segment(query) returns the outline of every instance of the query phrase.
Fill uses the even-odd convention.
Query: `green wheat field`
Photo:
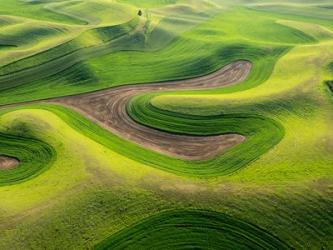
[[[55,249],[132,249],[137,250],[184,249],[333,249],[333,0],[0,0],[0,250]]]

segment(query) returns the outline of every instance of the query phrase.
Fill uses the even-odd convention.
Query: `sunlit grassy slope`
[[[139,240],[150,234],[149,244],[183,250],[187,243],[199,247],[218,249],[235,241],[242,242],[242,246],[263,248],[330,249],[333,243],[332,195],[333,137],[332,125],[333,97],[333,11],[330,1],[291,1],[167,0],[151,1],[122,0],[64,1],[46,0],[32,1],[2,0],[0,6],[0,103],[13,105],[0,107],[0,154],[18,158],[21,162],[20,168],[0,172],[0,249],[76,249],[117,247],[121,249],[129,244],[132,249],[148,243]],[[205,135],[236,132],[248,136],[248,141],[207,162],[182,161],[148,150],[116,136],[74,111],[60,106],[40,103],[17,103],[97,90],[121,85],[188,78],[210,73],[229,63],[240,59],[251,61],[254,66],[248,78],[240,84],[221,89],[146,94],[134,98],[128,107],[128,114],[138,122],[161,130],[185,134]],[[140,18],[137,14],[139,8],[144,13]],[[216,239],[222,233],[225,238]],[[198,221],[203,223],[198,230]]]
[[[182,248],[187,245],[193,248],[204,249],[208,246],[214,250],[223,246],[232,249],[252,248],[273,249],[289,249],[289,247],[259,228],[228,216],[206,211],[190,211],[174,211],[161,214],[148,220],[143,221],[127,230],[121,231],[99,244],[95,249],[129,249],[142,248],[165,249],[166,245],[175,249]],[[226,229],[222,232],[217,229],[222,226]]]

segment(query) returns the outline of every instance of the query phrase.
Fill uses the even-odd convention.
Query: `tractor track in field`
[[[122,86],[99,91],[71,96],[50,99],[48,102],[59,104],[69,107],[82,114],[113,133],[125,139],[133,142],[151,150],[177,158],[185,160],[208,160],[222,153],[227,149],[244,141],[246,137],[236,134],[229,134],[214,136],[198,136],[178,135],[165,132],[142,125],[134,121],[127,113],[127,105],[132,98],[140,94],[163,91],[184,90],[197,90],[229,86],[240,82],[246,79],[252,67],[251,63],[247,61],[238,61],[228,65],[217,71],[208,75],[191,79],[165,82]]]

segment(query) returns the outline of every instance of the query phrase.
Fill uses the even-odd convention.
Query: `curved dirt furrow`
[[[192,79],[176,81],[124,86],[96,92],[78,95],[53,99],[52,102],[68,106],[83,114],[118,136],[134,142],[142,146],[167,155],[181,159],[188,160],[206,160],[224,152],[225,150],[246,140],[244,136],[233,134],[214,136],[192,136],[180,135],[164,132],[141,125],[131,119],[128,114],[126,107],[131,98],[139,94],[148,93],[159,91],[182,90],[196,90],[228,86],[245,80],[251,69],[251,63],[247,61],[237,61],[209,75]]]
[[[16,168],[19,165],[19,161],[15,158],[4,156],[0,156],[0,171],[3,170],[8,170]]]

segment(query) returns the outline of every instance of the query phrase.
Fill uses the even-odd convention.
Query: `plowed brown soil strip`
[[[242,142],[246,139],[243,136],[235,134],[222,135],[216,136],[193,136],[177,135],[160,131],[138,124],[129,117],[126,110],[126,106],[131,98],[139,94],[146,93],[150,93],[156,91],[204,89],[228,86],[245,80],[251,69],[251,63],[247,61],[238,61],[227,66],[212,74],[205,76],[187,80],[165,82],[124,86],[96,92],[74,96],[53,99],[52,102],[58,103],[73,108],[112,132],[126,139],[145,147],[161,153],[182,159],[191,160],[202,160],[209,159],[224,152],[225,150]]]
[[[17,159],[5,156],[0,156],[0,171],[4,170],[8,170],[16,168],[19,165],[19,161]]]

